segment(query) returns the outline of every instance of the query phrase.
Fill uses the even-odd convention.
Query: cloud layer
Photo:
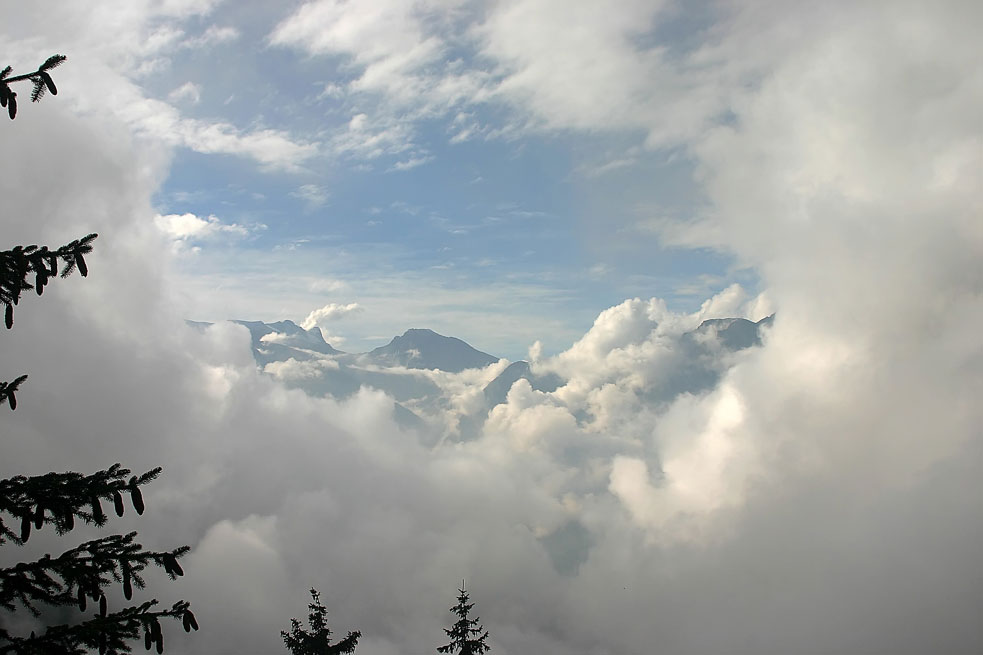
[[[473,440],[436,439],[397,426],[392,398],[366,387],[348,399],[312,398],[280,381],[315,373],[300,366],[259,372],[244,327],[221,323],[200,332],[185,326],[167,243],[150,200],[167,170],[168,154],[133,141],[144,123],[124,112],[78,114],[49,98],[6,125],[0,175],[8,243],[63,243],[90,231],[100,232],[87,279],[57,280],[43,298],[25,298],[4,341],[4,378],[29,372],[16,413],[5,412],[0,475],[103,468],[116,461],[138,470],[164,465],[164,476],[147,490],[148,514],[112,522],[114,530],[139,529],[147,546],[192,545],[183,581],[149,580],[153,597],[192,600],[203,630],[187,638],[175,625],[165,628],[175,653],[276,652],[290,616],[303,616],[309,586],[321,589],[335,631],[362,630],[362,655],[425,652],[442,643],[455,588],[465,576],[496,653],[972,653],[983,648],[977,613],[983,604],[983,438],[983,353],[978,328],[983,318],[980,116],[983,86],[972,30],[983,16],[965,3],[897,3],[829,8],[790,2],[755,4],[720,17],[680,69],[658,49],[638,61],[625,48],[660,7],[630,3],[619,16],[584,3],[576,20],[544,2],[491,4],[477,34],[500,66],[498,90],[544,129],[601,129],[605,120],[644,129],[650,144],[685,141],[707,200],[705,212],[666,233],[683,244],[727,250],[761,275],[763,294],[752,298],[732,286],[689,315],[672,311],[660,299],[631,299],[602,311],[589,331],[562,354],[532,358],[534,371],[560,373],[566,384],[548,393],[519,380]],[[663,383],[681,367],[679,336],[716,315],[758,317],[778,311],[762,347],[733,353],[708,346],[706,358],[719,378],[708,390],[670,395]],[[410,71],[428,56],[425,29],[404,46],[405,63],[389,50],[364,54],[365,85]],[[447,390],[446,424],[467,411],[488,371],[433,378]],[[595,64],[578,59],[579,47],[534,38],[589,24]],[[351,33],[375,35],[378,21],[415,20],[433,7],[420,2],[402,13],[366,17]],[[360,3],[321,3],[300,9],[345,26]],[[633,83],[649,74],[663,75],[667,96],[635,93]],[[287,19],[275,33],[315,49],[319,42]],[[352,311],[353,305],[326,305],[308,318],[315,322]],[[195,215],[174,227],[218,229]],[[54,552],[70,539],[50,539],[37,544]],[[727,86],[751,70],[752,84]],[[4,548],[4,562],[27,555]]]

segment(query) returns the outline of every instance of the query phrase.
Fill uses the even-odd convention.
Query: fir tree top
[[[437,652],[465,655],[481,655],[491,649],[485,642],[489,635],[480,623],[480,617],[469,618],[470,613],[474,606],[470,601],[465,582],[462,580],[462,588],[458,590],[457,604],[448,610],[459,617],[451,629],[443,629],[451,640],[448,644],[437,648]]]
[[[353,653],[361,636],[361,631],[351,631],[342,641],[332,644],[331,639],[332,632],[327,626],[326,616],[327,612],[316,589],[311,588],[312,602],[308,605],[310,630],[304,630],[299,620],[291,618],[291,632],[281,631],[281,635],[288,650],[294,655],[329,655]]]

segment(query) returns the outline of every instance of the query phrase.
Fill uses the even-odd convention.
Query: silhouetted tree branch
[[[155,599],[110,614],[101,600],[99,613],[93,618],[77,624],[50,626],[43,635],[38,636],[33,633],[28,638],[14,637],[0,627],[0,641],[7,640],[8,645],[0,645],[0,655],[9,653],[47,655],[54,653],[69,655],[83,655],[97,648],[100,653],[128,653],[132,651],[128,642],[138,639],[142,630],[146,651],[156,646],[156,653],[163,653],[163,634],[160,624],[160,618],[181,619],[186,632],[199,629],[197,622],[186,601],[179,601],[168,610],[150,611],[159,602]]]
[[[54,559],[49,555],[0,570],[0,608],[15,612],[18,601],[36,617],[42,615],[37,606],[76,606],[84,613],[90,599],[98,604],[98,612],[93,618],[74,624],[48,626],[42,635],[17,636],[0,627],[0,653],[80,655],[96,648],[101,654],[130,653],[129,643],[143,632],[145,648],[164,651],[160,618],[180,618],[186,631],[199,628],[187,602],[181,600],[167,610],[153,611],[156,599],[110,613],[103,588],[119,582],[127,601],[132,600],[133,586],[146,587],[141,572],[151,564],[162,568],[172,580],[184,574],[178,560],[191,549],[186,545],[170,551],[149,551],[135,541],[135,531],[125,535],[111,535],[83,543]],[[89,475],[67,472],[28,477],[20,475],[0,481],[0,546],[9,541],[22,546],[48,522],[60,536],[74,529],[78,520],[102,527],[108,520],[101,502],[110,502],[119,517],[125,512],[124,494],[139,515],[145,508],[141,487],[160,475],[160,467],[137,476],[117,463],[105,470]],[[69,276],[76,268],[84,278],[89,273],[85,259],[97,235],[92,233],[53,251],[46,246],[18,246],[0,253],[0,295],[7,330],[13,327],[13,309],[24,291],[34,289],[39,296],[52,278]],[[16,95],[9,84],[29,79],[33,84],[32,101],[39,101],[46,91],[58,92],[48,72],[66,59],[56,54],[31,73],[11,77],[9,65],[0,72],[0,104],[7,107],[10,119],[16,117]],[[0,382],[0,400],[16,410],[19,387],[28,379],[26,373],[9,382]]]
[[[55,473],[32,477],[18,476],[0,481],[0,545],[7,537],[18,543],[25,543],[29,538],[32,525],[36,531],[46,522],[54,523],[59,534],[63,534],[73,529],[76,517],[100,527],[106,523],[106,516],[100,501],[111,501],[118,516],[122,516],[124,511],[123,494],[127,493],[136,512],[141,515],[145,509],[140,487],[158,477],[162,469],[158,467],[139,476],[126,477],[132,472],[118,463],[105,470],[86,476],[75,472]],[[15,533],[4,522],[3,512],[20,520],[20,533]]]
[[[14,76],[9,76],[12,71],[12,66],[6,66],[0,73],[0,106],[7,108],[9,117],[12,121],[16,117],[17,109],[17,94],[9,87],[11,83],[27,80],[32,82],[33,86],[31,97],[32,102],[39,102],[47,90],[53,95],[57,95],[57,89],[48,71],[53,70],[68,58],[57,54],[51,56],[33,72]]]
[[[32,289],[40,296],[51,279],[58,277],[66,278],[77,269],[84,278],[88,275],[88,268],[84,256],[92,251],[92,243],[97,237],[97,233],[92,233],[52,251],[46,246],[15,246],[12,250],[0,251],[0,303],[5,304],[5,325],[9,330],[13,324],[13,306],[17,305],[23,292]],[[63,264],[59,274],[59,261]],[[29,279],[33,274],[33,282]]]
[[[23,292],[32,289],[40,296],[51,279],[59,276],[65,278],[77,269],[84,278],[88,275],[88,268],[84,256],[92,251],[92,243],[99,235],[92,233],[54,250],[50,250],[47,246],[17,246],[10,250],[0,251],[0,304],[4,304],[4,319],[7,329],[12,328],[14,319],[14,306],[18,304]],[[7,402],[12,410],[16,409],[17,403],[15,394],[20,384],[27,379],[28,375],[22,375],[10,382],[0,382],[0,404]],[[63,264],[59,275],[59,263]]]
[[[154,564],[164,569],[171,578],[175,579],[184,573],[177,560],[191,550],[187,545],[171,551],[144,551],[142,545],[134,542],[136,531],[125,535],[112,535],[84,543],[54,559],[48,555],[34,562],[19,563],[10,568],[0,569],[0,605],[11,611],[15,609],[14,601],[18,600],[36,616],[40,615],[35,603],[65,606],[78,604],[80,611],[85,611],[87,597],[98,602],[103,594],[101,588],[115,581],[121,583],[125,599],[132,600],[134,585],[144,589],[145,583],[140,573],[148,564]]]

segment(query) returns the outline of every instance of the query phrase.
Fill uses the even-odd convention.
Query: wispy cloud
[[[158,215],[155,220],[158,227],[171,237],[178,239],[208,239],[222,235],[245,236],[255,231],[265,229],[266,225],[256,224],[249,226],[233,223],[225,223],[213,215],[202,218],[190,213],[181,214]]]
[[[330,196],[330,194],[324,186],[313,184],[306,184],[301,186],[290,194],[293,196],[299,198],[305,201],[309,209],[320,207],[326,204]]]
[[[168,95],[168,99],[173,103],[178,103],[182,101],[188,101],[192,104],[197,104],[201,98],[201,87],[191,82],[187,82],[175,89]]]
[[[429,155],[421,155],[423,156],[412,157],[408,159],[396,162],[390,169],[392,171],[404,171],[409,170],[433,161],[434,157]]]
[[[329,303],[321,307],[310,312],[306,318],[302,321],[301,326],[307,330],[319,325],[336,321],[351,315],[364,311],[363,307],[356,303],[343,304]]]

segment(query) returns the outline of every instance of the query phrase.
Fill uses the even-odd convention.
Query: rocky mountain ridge
[[[290,320],[272,322],[233,320],[249,331],[254,359],[262,370],[288,385],[316,396],[329,395],[340,399],[348,397],[365,387],[383,390],[395,400],[394,418],[405,427],[417,427],[452,403],[441,377],[470,369],[484,369],[501,361],[498,357],[481,351],[460,339],[439,334],[429,329],[413,328],[392,339],[388,344],[363,353],[347,353],[326,342],[319,328],[305,329]],[[681,362],[659,386],[648,391],[651,400],[668,400],[680,393],[696,393],[713,385],[721,372],[710,363],[717,360],[709,355],[716,349],[733,352],[760,345],[762,329],[771,324],[773,315],[756,322],[740,318],[707,319],[695,329],[680,336],[676,345]],[[507,400],[509,391],[520,380],[526,380],[535,391],[552,393],[567,383],[557,372],[536,370],[528,361],[510,362],[480,389],[480,404],[461,417],[456,437],[465,438],[476,435],[492,410]],[[190,325],[204,330],[209,324],[189,321]]]

